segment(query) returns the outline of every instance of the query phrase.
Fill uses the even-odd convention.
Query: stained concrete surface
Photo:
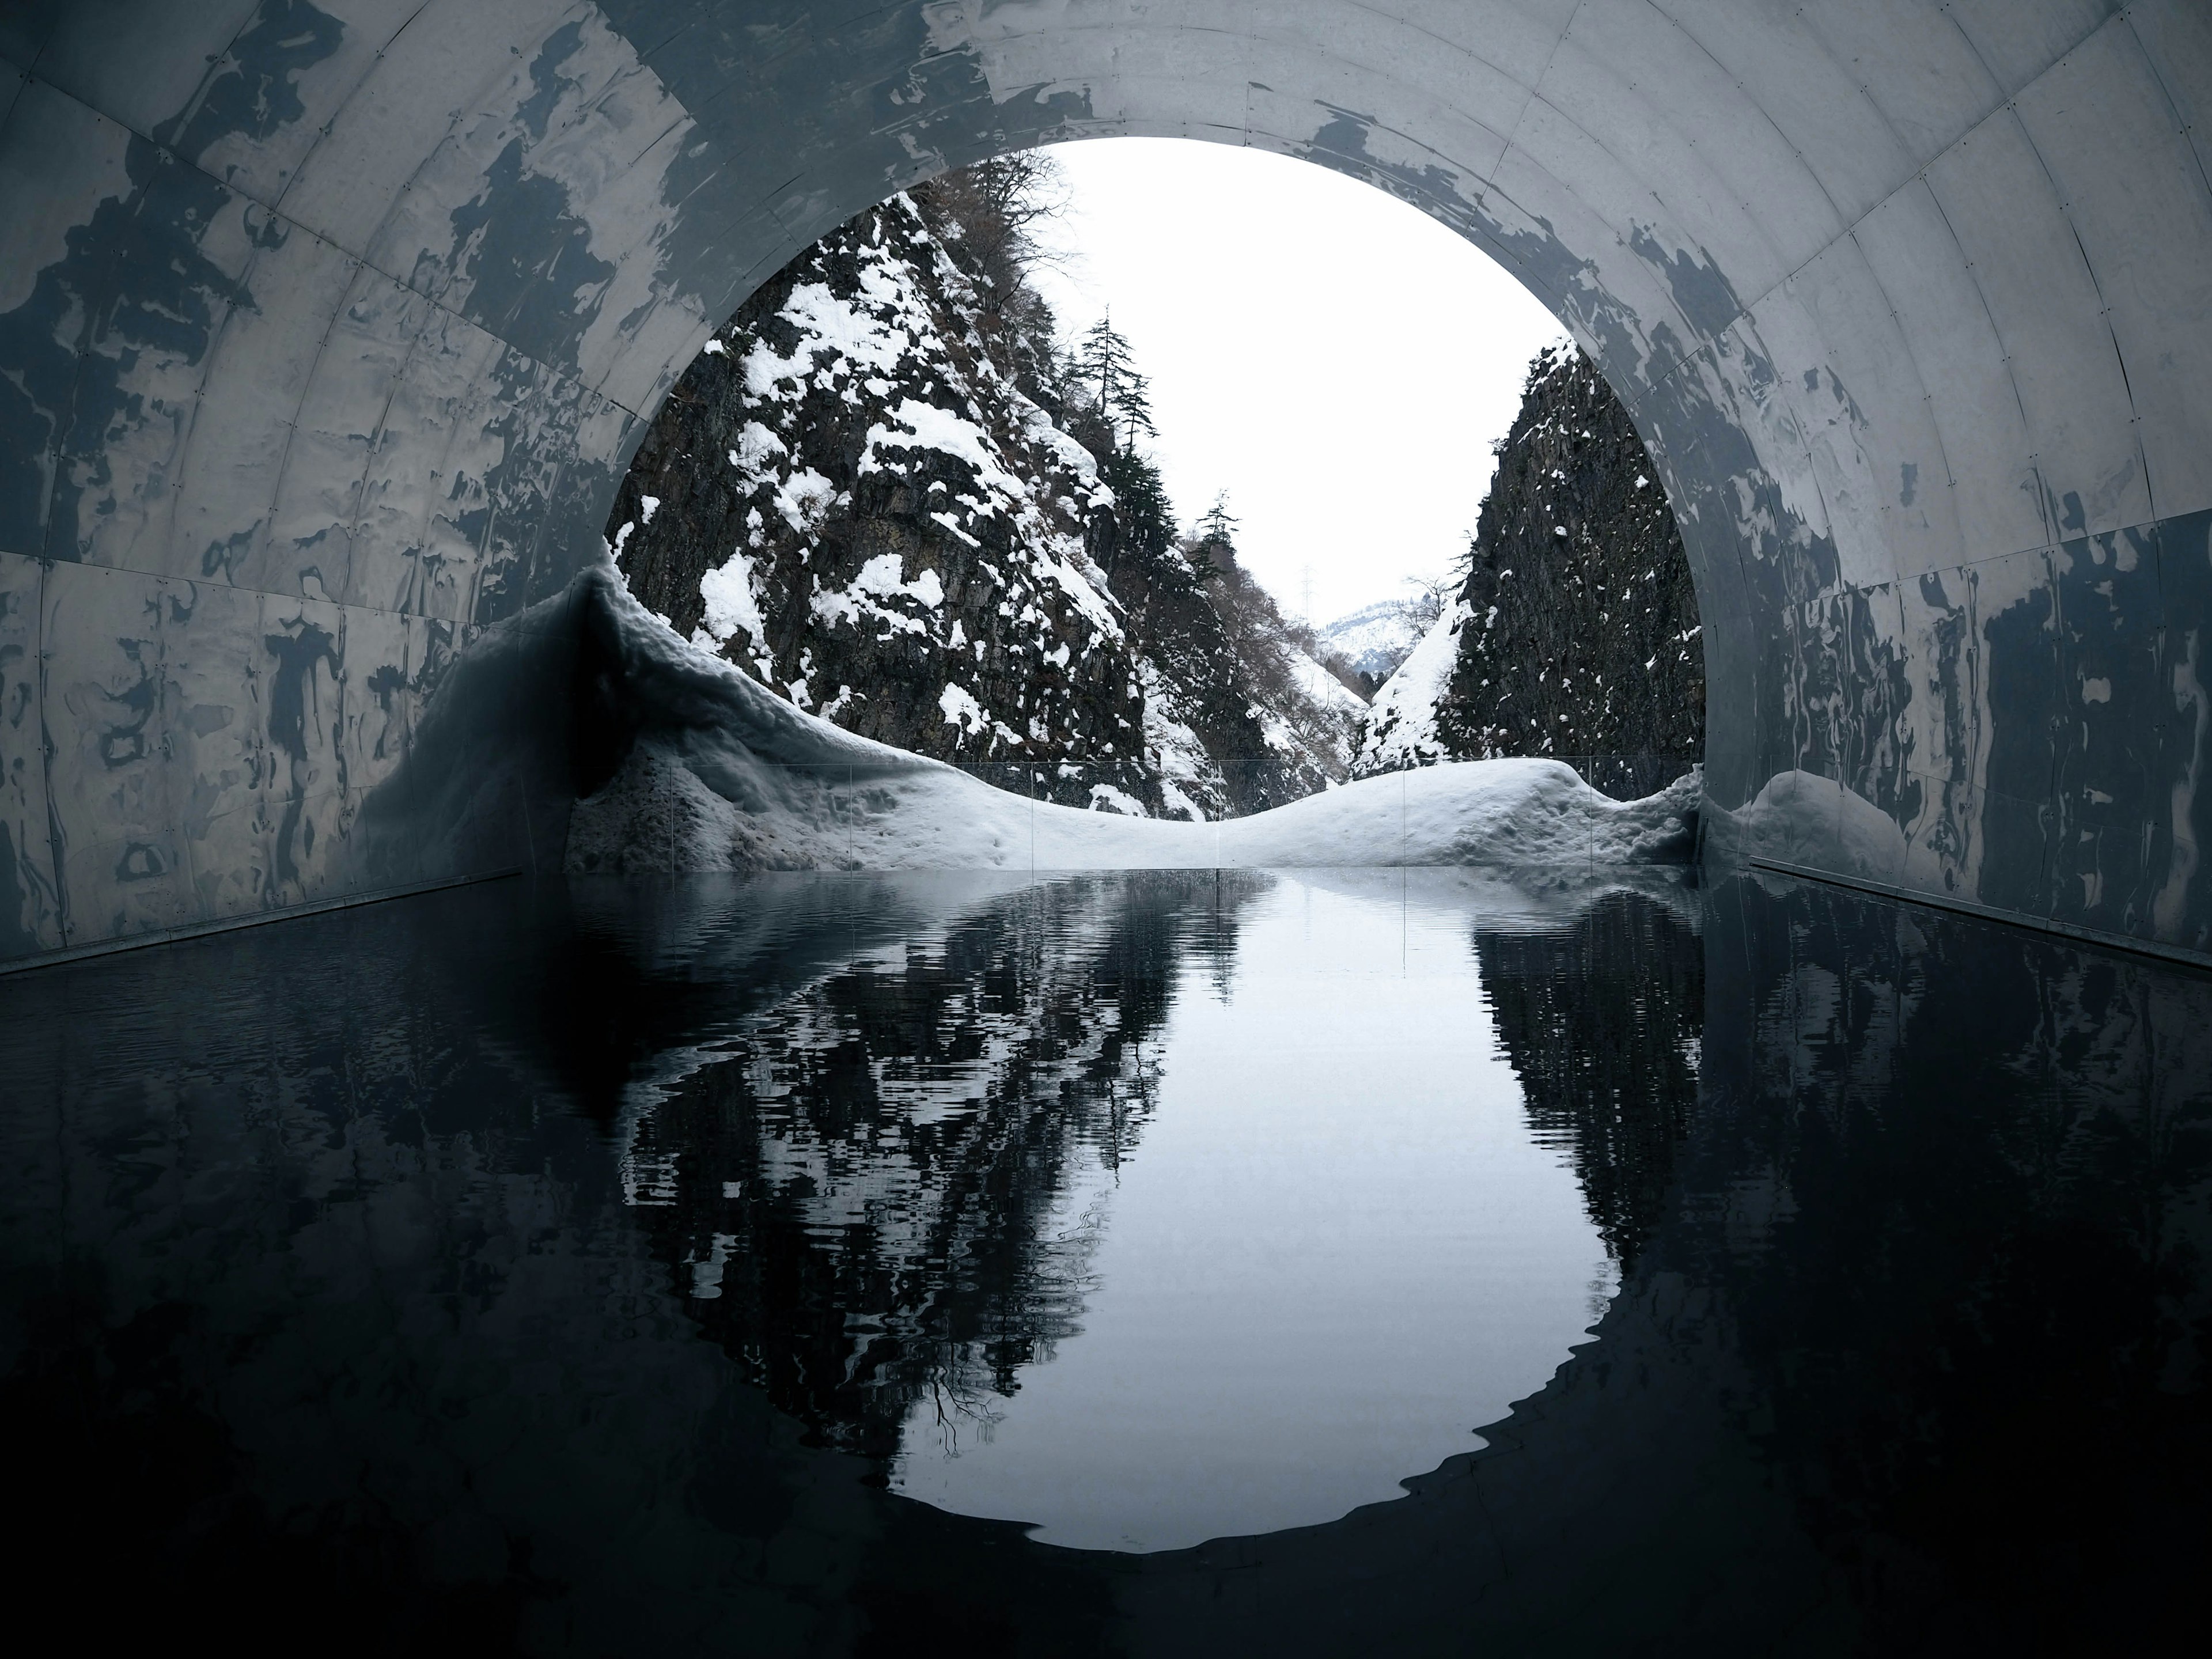
[[[1714,844],[2184,951],[2212,944],[2206,651],[2212,607],[2211,15],[2194,0],[1960,0],[1946,6],[1750,0],[913,0],[859,8],[793,0],[17,0],[0,15],[0,958],[3,960],[515,865],[552,866],[574,783],[566,685],[457,672],[488,629],[577,635],[565,590],[586,564],[641,425],[714,325],[794,252],[868,204],[939,169],[1033,143],[1135,132],[1261,146],[1359,176],[1431,213],[1499,259],[1562,318],[1632,410],[1680,520],[1705,623]],[[466,750],[405,764],[441,700],[488,698],[532,763]]]

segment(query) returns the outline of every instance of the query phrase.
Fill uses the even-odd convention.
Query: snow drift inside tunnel
[[[566,836],[560,865],[571,873],[647,873],[821,868],[1175,868],[1425,865],[1603,866],[1686,862],[1693,854],[1700,781],[1694,774],[1644,801],[1612,801],[1558,761],[1506,760],[1443,765],[1370,779],[1247,817],[1212,823],[1157,820],[1062,806],[1020,793],[1027,772],[1010,769],[1006,789],[949,765],[859,738],[777,697],[735,666],[680,639],[629,593],[611,562],[582,571],[565,594],[480,641],[454,670],[503,690],[450,702],[421,726],[409,769],[446,781],[442,791],[402,774],[376,805],[382,820],[404,818],[417,842],[477,816],[447,798],[463,779],[471,801],[506,788],[534,803],[529,817],[541,866]]]

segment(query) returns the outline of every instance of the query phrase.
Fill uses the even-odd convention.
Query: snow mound
[[[1211,823],[1147,819],[1056,805],[990,786],[952,767],[864,739],[792,706],[726,659],[676,637],[629,593],[611,562],[580,575],[574,603],[593,610],[619,642],[621,695],[635,736],[611,779],[572,809],[565,865],[571,872],[734,871],[779,868],[1085,869],[1474,865],[1595,866],[1687,861],[1693,849],[1701,780],[1695,775],[1641,802],[1613,802],[1559,761],[1520,759],[1449,763],[1370,779],[1248,817]]]
[[[1731,812],[1716,809],[1709,815],[1715,850],[1726,858],[1760,857],[1870,879],[1944,890],[1948,885],[1939,848],[1912,842],[1888,812],[1833,780],[1795,769],[1773,775],[1752,801]]]

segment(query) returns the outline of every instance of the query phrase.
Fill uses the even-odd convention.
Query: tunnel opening
[[[1695,766],[1703,742],[1702,647],[1689,565],[1649,454],[1611,391],[1510,279],[1465,242],[1318,172],[1214,148],[1127,142],[1031,152],[935,178],[856,217],[775,275],[707,344],[672,391],[633,460],[604,532],[627,586],[676,633],[844,728],[1062,804],[1200,819],[1244,814],[1406,766],[1513,755],[1560,756],[1617,799],[1654,793]],[[1366,671],[1340,655],[1311,603],[1316,558],[1335,609],[1358,610]],[[1063,271],[1110,258],[1121,289],[1076,289]],[[1078,160],[1115,216],[1094,228]],[[1080,241],[1039,240],[1072,212]],[[1418,646],[1422,664],[1370,703]],[[1266,292],[1272,330],[1243,320]],[[1328,228],[1295,238],[1277,227],[1309,220]]]

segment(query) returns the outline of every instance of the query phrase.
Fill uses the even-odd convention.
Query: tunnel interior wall
[[[0,11],[0,960],[537,861],[561,833],[562,691],[580,624],[572,591],[643,422],[715,325],[797,251],[868,204],[941,168],[1038,142],[1136,132],[1258,145],[1358,175],[1431,213],[1497,257],[1559,315],[1620,391],[1664,476],[1697,575],[1709,676],[1709,817],[1721,847],[2185,951],[2212,945],[2204,650],[2212,611],[2211,16],[2193,0],[1844,0],[1806,9],[1772,0],[933,0],[851,8],[821,0],[27,0]]]

